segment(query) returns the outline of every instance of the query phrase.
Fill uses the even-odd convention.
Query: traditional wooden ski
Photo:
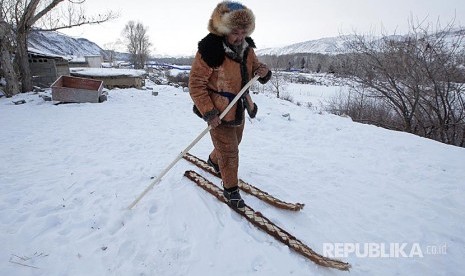
[[[239,188],[245,192],[254,196],[269,204],[281,209],[291,210],[293,211],[297,211],[301,210],[305,205],[301,203],[289,203],[281,200],[254,186],[240,179],[238,184]],[[186,160],[190,162],[205,171],[208,172],[217,177],[220,177],[220,175],[214,171],[214,169],[205,161],[191,154],[187,153],[182,157]]]
[[[288,246],[296,252],[317,264],[326,267],[347,271],[351,268],[350,264],[337,260],[322,256],[314,251],[309,247],[292,235],[272,222],[259,212],[257,212],[247,205],[243,208],[234,208],[226,203],[227,202],[223,195],[223,192],[220,188],[197,173],[193,171],[186,171],[184,175],[203,189],[217,198],[217,199],[226,204],[239,214],[241,215],[254,225]]]

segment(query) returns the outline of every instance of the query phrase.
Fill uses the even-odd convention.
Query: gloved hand
[[[215,116],[213,117],[208,121],[208,125],[212,127],[210,128],[213,129],[220,125],[221,124],[221,120],[220,120],[219,116]]]
[[[270,71],[267,65],[262,63],[260,63],[260,66],[256,69],[254,73],[256,74],[254,75],[258,75],[262,78],[264,78],[268,73]]]
[[[258,109],[257,105],[253,102],[250,95],[248,94],[247,94],[244,101],[244,104],[248,113],[250,117],[251,118],[255,118],[255,117],[257,113]]]

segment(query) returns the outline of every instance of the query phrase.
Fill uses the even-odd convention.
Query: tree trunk
[[[10,29],[4,21],[1,21],[0,24],[1,29],[0,30],[0,70],[5,78],[6,83],[5,92],[5,96],[10,97],[20,92],[19,89],[18,80],[13,64],[12,57],[9,50],[11,45],[8,40],[7,36]]]
[[[21,77],[21,91],[24,92],[32,91],[33,87],[32,80],[32,76],[29,64],[28,52],[27,47],[27,30],[18,30],[16,40],[18,45],[17,46],[16,58],[15,59],[19,69]]]
[[[10,97],[20,92],[18,82],[17,76],[15,72],[9,51],[3,46],[5,45],[0,46],[1,51],[0,56],[1,54],[0,66],[1,64],[1,70],[5,78],[6,83],[5,92],[4,90],[6,97]],[[4,40],[1,41],[2,45],[4,41]]]

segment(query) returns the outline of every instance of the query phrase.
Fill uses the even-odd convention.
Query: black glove
[[[249,118],[255,118],[257,113],[258,109],[257,105],[254,103],[253,102],[253,106],[250,106],[249,102],[246,100],[245,99],[244,103],[249,116],[251,117]]]

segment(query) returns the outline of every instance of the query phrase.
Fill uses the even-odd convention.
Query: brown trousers
[[[220,169],[223,185],[226,188],[231,188],[238,185],[239,150],[238,146],[241,142],[244,128],[244,122],[239,126],[234,127],[221,125],[211,130],[210,133],[214,148],[210,155],[210,157],[214,163],[218,164]]]

